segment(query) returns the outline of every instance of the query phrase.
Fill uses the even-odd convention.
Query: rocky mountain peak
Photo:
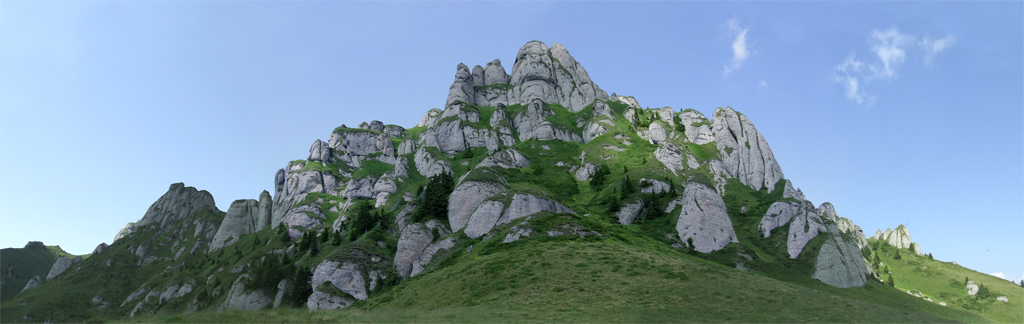
[[[523,45],[518,52],[510,76],[505,70],[500,61],[496,59],[482,67],[478,65],[471,69],[461,62],[457,65],[455,79],[450,88],[445,108],[460,102],[482,106],[525,104],[537,99],[550,104],[559,104],[573,112],[578,112],[597,99],[607,100],[607,93],[594,84],[585,69],[571,56],[566,48],[555,42],[550,48],[541,41],[530,41]]]
[[[171,185],[167,192],[151,205],[142,219],[137,222],[137,226],[141,227],[154,223],[161,224],[161,229],[174,223],[174,221],[185,219],[205,207],[213,210],[217,210],[213,196],[207,191],[185,186],[183,183],[176,183]]]

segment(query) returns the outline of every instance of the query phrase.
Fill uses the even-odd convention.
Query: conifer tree
[[[890,287],[894,287],[895,285],[894,280],[891,274],[889,274],[887,279],[887,283]]]

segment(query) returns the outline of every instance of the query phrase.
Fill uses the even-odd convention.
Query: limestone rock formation
[[[859,287],[865,284],[869,270],[862,257],[861,250],[854,241],[845,240],[838,227],[834,224],[830,224],[826,230],[832,235],[821,247],[816,259],[815,271],[811,277],[829,285],[840,288]]]
[[[784,177],[781,168],[777,163],[772,152],[763,136],[756,129],[747,117],[728,107],[717,109],[711,123],[722,162],[723,171],[726,177],[736,178],[756,191],[767,186],[769,192],[773,192],[775,184]]]
[[[554,43],[549,49],[544,43],[537,41],[531,41],[522,46],[517,55],[512,70],[510,81],[512,88],[509,94],[509,104],[523,103],[530,102],[534,99],[540,99],[545,102],[560,104],[567,109],[573,112],[578,112],[597,99],[607,100],[607,93],[594,84],[585,70],[569,53],[562,44]]]
[[[50,280],[59,275],[69,268],[73,263],[72,258],[65,256],[60,256],[56,261],[51,268],[47,275],[46,280]]]
[[[273,300],[271,296],[260,290],[253,290],[246,292],[246,285],[253,280],[249,275],[243,274],[235,280],[227,294],[227,298],[218,308],[218,310],[229,309],[243,310],[262,309],[270,306]]]
[[[21,293],[39,286],[42,282],[42,279],[38,276],[33,276],[35,277],[31,278],[24,288],[22,289],[20,293]]]
[[[428,245],[415,261],[409,276],[412,277],[424,271],[436,254],[442,251],[446,251],[454,247],[457,239],[450,237],[445,239]]]
[[[632,223],[638,216],[642,214],[645,208],[644,202],[642,200],[638,200],[633,202],[625,204],[620,209],[616,214],[619,223],[623,225],[628,225]]]
[[[397,250],[394,259],[394,266],[397,273],[404,278],[408,278],[411,274],[413,268],[413,264],[419,257],[434,238],[430,230],[422,224],[415,223],[407,226],[402,232],[397,245]]]
[[[738,242],[732,223],[728,216],[725,204],[721,197],[712,189],[698,183],[687,183],[683,195],[676,201],[682,208],[676,227],[680,240],[687,242],[692,239],[692,248],[699,252],[706,253],[722,249],[730,243]]]
[[[509,205],[498,220],[496,226],[508,223],[514,220],[528,216],[540,212],[569,213],[576,214],[571,209],[559,203],[533,195],[516,193],[513,196]]]
[[[912,243],[911,244],[911,249],[915,254],[920,256],[924,255],[922,251],[919,243],[914,242]]]
[[[169,227],[174,226],[177,221],[183,221],[190,218],[193,214],[205,208],[212,210],[217,210],[213,196],[205,190],[201,191],[193,187],[187,187],[182,183],[176,183],[171,185],[167,192],[151,205],[141,220],[137,221],[137,226],[141,227],[151,224],[158,224],[161,231],[167,230]]]
[[[779,201],[771,205],[759,224],[759,229],[765,237],[769,237],[773,229],[789,224],[789,229],[787,239],[787,248],[791,258],[796,258],[801,252],[806,244],[820,233],[827,230],[822,219],[817,213],[810,202],[783,202]]]
[[[458,185],[453,191],[448,200],[448,218],[452,231],[458,231],[464,228],[467,222],[480,204],[486,199],[507,189],[502,184],[473,181],[467,181]]]
[[[504,203],[497,201],[485,201],[477,207],[469,218],[464,232],[469,237],[474,239],[484,235],[489,232],[495,225],[502,214],[504,207]]]
[[[126,237],[130,235],[135,231],[137,227],[135,222],[130,222],[125,225],[115,236],[113,241],[111,242],[115,242],[120,239],[124,237]]]
[[[367,280],[364,278],[362,269],[357,264],[347,262],[342,264],[335,261],[322,261],[316,268],[311,279],[312,287],[313,291],[320,291],[321,284],[330,283],[334,288],[349,295],[341,297],[351,297],[360,300],[364,300],[368,298],[367,285]]]
[[[904,249],[910,248],[911,240],[910,236],[909,231],[906,226],[900,225],[890,234],[885,238],[887,240],[888,244],[899,248]]]
[[[260,216],[266,217],[270,214],[269,206],[266,201],[262,202],[250,199],[240,199],[233,202],[229,208],[220,227],[215,235],[210,247],[210,251],[215,251],[221,248],[234,244],[241,235],[252,233],[261,229],[258,227],[261,222]],[[263,224],[270,223],[267,219]]]
[[[507,169],[528,167],[530,165],[530,161],[518,151],[514,149],[508,149],[506,150],[497,152],[487,157],[478,164],[476,168],[485,167],[498,167]]]

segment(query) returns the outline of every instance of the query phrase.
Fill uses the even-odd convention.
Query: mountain
[[[48,274],[55,262],[61,257],[75,257],[57,246],[46,246],[41,242],[33,241],[27,243],[24,248],[8,248],[0,250],[0,268],[3,272],[0,276],[0,300],[5,301],[14,297],[24,290],[38,285]]]
[[[429,109],[414,128],[373,121],[354,127],[342,125],[312,144],[305,159],[291,161],[274,174],[274,192],[232,202],[226,212],[218,209],[211,193],[176,182],[136,221],[125,226],[108,246],[102,243],[90,257],[79,262],[55,262],[63,269],[40,285],[2,303],[1,321],[74,321],[136,317],[152,320],[212,322],[224,313],[251,321],[319,321],[330,315],[357,321],[493,321],[497,319],[532,321],[862,321],[866,322],[1021,321],[1007,310],[1020,309],[1024,290],[976,278],[1009,299],[1005,302],[969,295],[967,290],[935,289],[912,279],[920,254],[890,261],[911,240],[905,226],[881,239],[865,237],[863,230],[829,203],[813,204],[785,176],[765,138],[745,115],[729,107],[716,109],[710,119],[696,110],[643,109],[636,98],[604,92],[562,45],[530,41],[519,50],[510,75],[498,60],[471,68],[459,63],[444,109]],[[948,302],[946,307],[900,291],[909,286]],[[307,312],[344,308],[348,311]]]

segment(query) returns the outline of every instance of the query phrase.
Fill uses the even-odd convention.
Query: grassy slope
[[[915,290],[936,303],[945,301],[950,308],[966,310],[997,322],[1012,323],[1024,323],[1024,288],[1014,283],[950,263],[930,259],[926,256],[919,256],[906,249],[900,250],[901,260],[894,260],[895,248],[886,244],[879,255],[883,263],[888,265],[898,289],[902,291]],[[965,277],[989,287],[992,297],[980,301],[967,294],[964,282]],[[996,300],[996,296],[1006,296],[1009,300],[1008,304]],[[871,240],[874,247],[876,240]]]
[[[557,321],[608,322],[945,322],[949,321],[918,312],[825,292],[729,268],[671,251],[643,248],[613,240],[587,242],[531,241],[500,253],[484,255],[470,253],[461,257],[459,262],[402,283],[395,290],[383,293],[352,308],[337,311],[271,310],[246,313],[201,312],[194,314],[138,318],[139,322],[381,322],[408,321],[513,322]],[[921,305],[931,312],[965,321],[985,321],[966,314],[931,305]],[[876,293],[904,299],[913,298],[895,291],[880,291]]]
[[[38,275],[41,279],[45,279],[51,267],[59,256],[72,256],[64,251],[58,246],[48,246],[44,248],[9,248],[0,250],[0,269],[6,272],[9,266],[15,269],[12,277],[3,276],[3,280],[0,284],[0,300],[6,301],[18,295],[32,277]]]

